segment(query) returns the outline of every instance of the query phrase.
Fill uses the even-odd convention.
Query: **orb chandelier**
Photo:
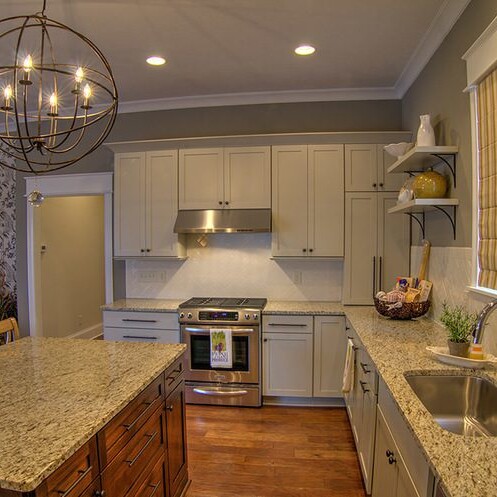
[[[37,174],[58,170],[73,164],[89,154],[101,145],[110,132],[116,119],[118,103],[117,90],[110,65],[100,50],[88,38],[69,27],[45,16],[46,0],[43,0],[42,11],[32,15],[10,17],[0,20],[0,120],[0,146],[3,152],[16,160],[15,164],[11,161],[0,161],[1,165],[19,171]]]

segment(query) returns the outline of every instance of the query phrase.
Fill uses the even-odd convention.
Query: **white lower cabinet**
[[[341,389],[345,356],[346,339],[345,334],[345,319],[341,316],[316,316],[272,315],[263,317],[263,394],[267,396],[290,397],[342,397]]]
[[[177,313],[138,312],[132,311],[103,311],[103,317],[104,339],[118,341],[136,341],[160,343],[180,343],[180,333]]]

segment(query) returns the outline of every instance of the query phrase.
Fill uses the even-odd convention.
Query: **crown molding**
[[[405,94],[418,77],[422,71],[466,8],[471,0],[445,0],[431,24],[407,63],[395,85],[395,89],[397,94],[397,98],[403,98]]]
[[[395,88],[355,88],[347,89],[305,90],[285,91],[257,92],[209,95],[189,96],[136,101],[119,102],[118,113],[130,113],[150,111],[192,108],[222,106],[250,105],[259,104],[288,103],[334,101],[384,100],[397,99]]]

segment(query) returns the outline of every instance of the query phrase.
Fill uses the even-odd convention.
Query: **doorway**
[[[30,336],[43,336],[93,338],[101,333],[101,318],[100,305],[113,301],[112,276],[112,173],[72,174],[37,178],[33,177],[26,178],[26,194],[36,189],[43,193],[46,201],[36,209],[27,203],[27,235],[28,295]]]

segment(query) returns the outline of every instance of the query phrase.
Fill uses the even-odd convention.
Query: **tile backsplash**
[[[197,236],[188,235],[188,259],[183,261],[171,260],[126,260],[126,294],[128,298],[158,298],[185,299],[195,296],[257,296],[280,300],[295,300],[340,301],[342,294],[343,259],[271,259],[271,234],[216,234],[207,236],[208,245],[202,248],[197,242]]]

